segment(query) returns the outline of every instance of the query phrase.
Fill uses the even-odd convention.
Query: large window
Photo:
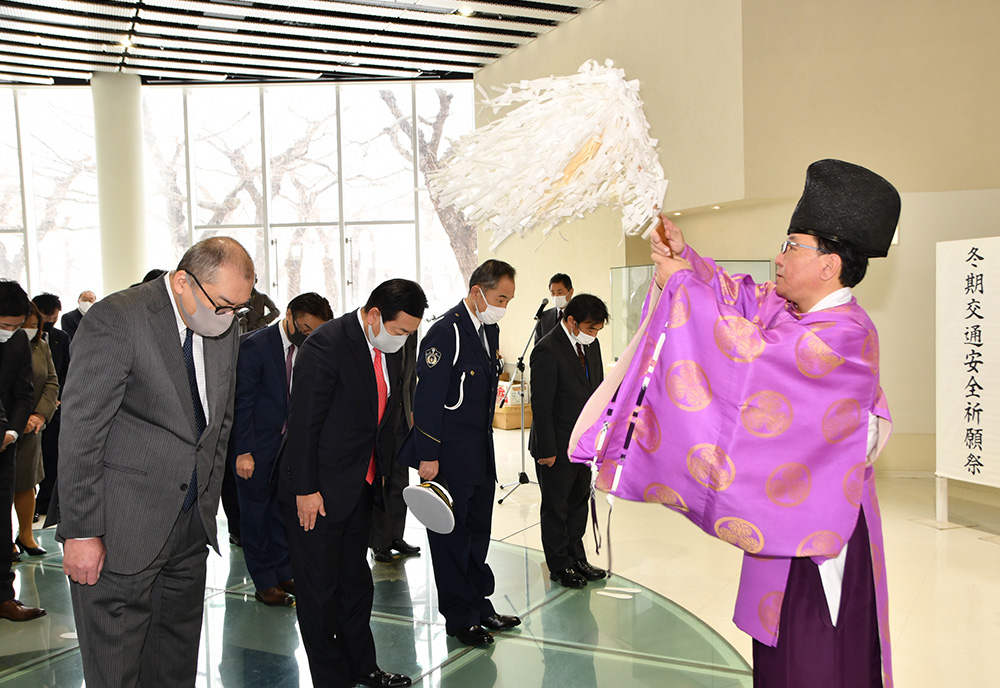
[[[424,286],[431,304],[427,316],[439,315],[466,293],[467,278],[477,263],[475,231],[457,211],[437,208],[426,191],[426,173],[437,168],[450,142],[473,128],[473,91],[470,83],[398,83],[142,88],[146,195],[146,264],[135,266],[135,281],[151,268],[170,269],[190,244],[207,236],[226,235],[238,239],[256,260],[259,290],[267,292],[281,309],[298,293],[314,290],[326,296],[337,313],[358,307],[377,283],[392,276],[416,279]],[[21,280],[31,294],[51,290],[71,305],[85,288],[102,294],[91,89],[83,88],[0,88],[0,276]]]
[[[147,245],[152,267],[168,267],[192,241],[220,234],[236,237],[256,259],[259,289],[268,293],[280,308],[304,290],[325,294],[338,314],[361,305],[373,287],[388,277],[404,277],[421,281],[432,305],[427,315],[439,315],[465,293],[467,278],[476,264],[476,233],[459,214],[434,207],[425,190],[425,173],[436,168],[448,142],[474,127],[471,84],[434,84],[181,87],[146,88],[144,92],[148,194]]]
[[[0,276],[18,280],[32,295],[45,290],[60,295],[69,303],[75,302],[77,293],[85,290],[102,291],[92,99],[89,89],[69,88],[0,90]]]

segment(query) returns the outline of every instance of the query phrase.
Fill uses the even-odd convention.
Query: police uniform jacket
[[[439,461],[439,477],[451,484],[479,485],[496,479],[492,424],[499,375],[502,367],[499,354],[499,326],[483,324],[489,351],[484,348],[476,327],[464,302],[460,301],[430,327],[418,350],[417,369],[418,378],[413,407],[414,425],[400,452],[398,460],[415,468],[423,461]]]

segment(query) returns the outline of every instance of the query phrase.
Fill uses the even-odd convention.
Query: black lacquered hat
[[[804,191],[791,217],[788,233],[809,234],[849,245],[869,257],[886,257],[898,222],[900,211],[900,197],[895,188],[884,178],[861,166],[834,159],[824,159],[813,163],[808,167]]]

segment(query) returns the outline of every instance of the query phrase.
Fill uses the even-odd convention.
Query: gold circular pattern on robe
[[[693,446],[687,456],[687,466],[690,473],[699,484],[715,491],[723,491],[731,485],[735,478],[735,466],[733,461],[722,448],[713,444],[705,443]]]
[[[723,299],[726,304],[733,305],[738,299],[741,281],[735,280],[729,275],[720,276],[719,284]]]
[[[691,262],[692,267],[699,278],[706,282],[710,282],[715,274],[713,270],[706,261],[699,257],[693,259]]]
[[[759,619],[764,629],[772,634],[777,635],[780,618],[780,612],[784,594],[782,591],[772,591],[763,596],[758,605],[758,611]]]
[[[716,345],[723,354],[732,360],[738,362],[751,362],[757,358],[763,353],[765,346],[761,331],[749,321],[739,316],[720,316],[716,321],[714,329],[714,337]]]
[[[685,512],[689,510],[685,502],[679,493],[674,489],[660,483],[651,483],[644,489],[643,500],[646,502],[662,504],[670,508]]]
[[[826,329],[832,325],[827,325],[812,328],[800,337],[796,344],[795,351],[797,367],[802,374],[813,379],[818,379],[827,375],[844,362],[843,358],[837,354],[817,335],[816,331]]]
[[[827,408],[822,420],[822,430],[824,437],[828,443],[836,443],[845,439],[857,430],[861,422],[861,412],[859,403],[853,399],[841,399],[834,402]]]
[[[870,330],[862,346],[862,350],[861,355],[862,359],[870,369],[874,375],[877,375],[879,370],[879,346],[877,334],[875,330]]]
[[[799,463],[792,462],[780,465],[773,470],[766,482],[766,493],[769,499],[775,504],[782,507],[791,507],[796,506],[804,502],[811,492],[811,473],[806,465]]]
[[[677,328],[683,326],[689,320],[691,311],[689,295],[685,285],[681,284],[674,292],[670,306],[669,314],[667,322],[667,328]]]
[[[668,368],[666,375],[666,390],[671,401],[682,410],[689,411],[699,411],[708,406],[712,399],[712,393],[710,383],[703,369],[694,360],[677,360]]]
[[[601,464],[598,470],[598,474],[595,481],[595,489],[607,492],[611,490],[616,470],[619,464],[617,460],[611,459],[605,459]]]
[[[758,528],[748,521],[737,517],[724,517],[717,520],[714,526],[715,533],[720,539],[736,546],[743,550],[752,554],[760,552],[764,546],[764,537]]]
[[[861,502],[864,484],[864,478],[866,466],[864,461],[851,467],[844,477],[843,482],[843,489],[845,497],[850,504],[854,507],[858,507]]]
[[[650,453],[654,452],[659,448],[661,441],[661,433],[659,424],[655,414],[650,407],[646,406],[640,407],[633,432],[633,437],[646,452]]]
[[[813,532],[799,543],[795,556],[804,557],[821,556],[829,558],[835,557],[843,547],[844,542],[842,537],[833,531],[825,530]]]
[[[775,391],[765,390],[752,395],[741,405],[740,419],[745,429],[754,436],[764,438],[776,437],[788,430],[792,423],[793,417],[793,411],[790,401],[783,395]]]

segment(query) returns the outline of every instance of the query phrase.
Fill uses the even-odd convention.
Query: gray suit
[[[203,602],[207,543],[218,551],[216,520],[233,411],[238,333],[235,325],[218,339],[203,338],[208,425],[199,439],[190,388],[170,294],[161,279],[111,295],[93,306],[72,342],[72,359],[63,396],[58,480],[61,506],[60,539],[102,537],[107,553],[102,574],[96,586],[70,583],[87,685],[137,685],[141,670],[142,684],[194,685]],[[183,501],[196,460],[199,492],[196,507],[182,513]],[[110,609],[123,608],[122,617],[112,618]]]

